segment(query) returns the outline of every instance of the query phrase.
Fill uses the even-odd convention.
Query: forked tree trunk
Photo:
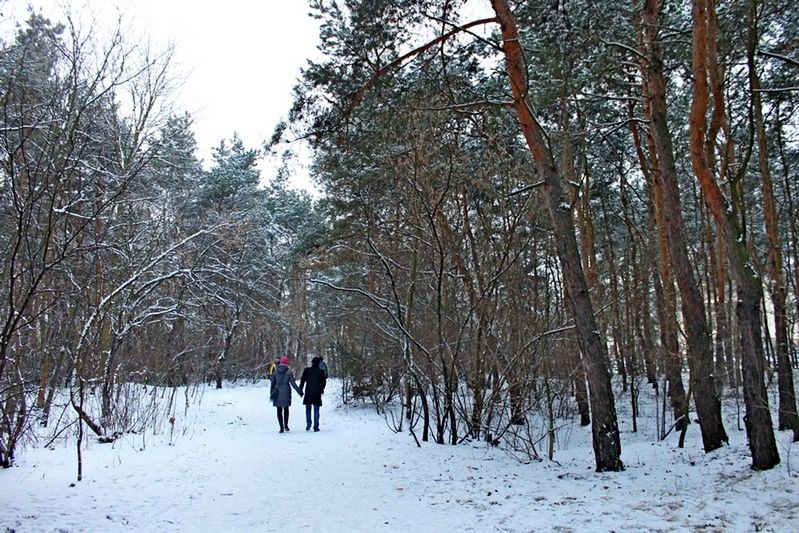
[[[657,4],[655,0],[645,0],[642,15],[643,41],[647,60],[642,67],[649,104],[651,130],[655,145],[660,173],[655,178],[660,180],[663,202],[664,222],[668,235],[668,256],[681,294],[681,306],[686,331],[691,388],[693,392],[705,451],[709,452],[718,448],[728,440],[721,416],[721,403],[716,389],[710,331],[707,321],[704,302],[692,273],[692,263],[688,254],[672,143],[667,121],[666,98],[666,87],[658,36]]]
[[[544,138],[544,134],[534,115],[529,98],[525,63],[515,20],[510,10],[507,0],[490,0],[501,27],[504,54],[515,107],[522,131],[537,168],[544,181],[544,195],[553,230],[564,282],[574,318],[583,356],[583,361],[589,386],[591,408],[593,444],[597,471],[621,471],[624,467],[620,458],[621,448],[615,406],[607,364],[607,348],[600,338],[582,266],[570,209],[564,198],[560,176]]]
[[[727,209],[728,203],[711,172],[711,162],[706,143],[706,117],[709,93],[708,82],[708,70],[718,68],[709,58],[715,59],[715,8],[712,0],[692,0],[693,37],[693,96],[689,123],[691,162],[702,192],[705,203],[714,217],[724,240],[737,290],[738,301],[736,311],[740,332],[744,395],[746,410],[745,423],[754,469],[770,469],[780,462],[770,414],[763,373],[763,349],[760,325],[760,306],[762,287],[752,267],[747,246],[732,209]],[[714,121],[724,111],[718,106],[724,102],[717,87],[714,102]]]

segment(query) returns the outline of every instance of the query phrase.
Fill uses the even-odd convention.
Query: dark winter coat
[[[270,397],[275,407],[289,407],[291,404],[291,388],[294,388],[302,397],[302,392],[296,383],[293,373],[288,366],[280,364],[270,378],[271,384]]]
[[[302,374],[300,384],[300,390],[304,390],[304,395],[303,404],[308,405],[313,405],[322,406],[322,397],[326,384],[326,377],[324,371],[319,367],[318,362],[314,362],[313,366],[305,368]]]

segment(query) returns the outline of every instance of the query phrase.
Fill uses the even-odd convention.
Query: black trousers
[[[282,431],[288,428],[289,416],[289,407],[276,407],[278,420],[280,429]]]

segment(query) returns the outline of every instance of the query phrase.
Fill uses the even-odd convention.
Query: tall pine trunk
[[[758,160],[761,182],[767,249],[767,267],[770,280],[770,292],[774,313],[779,399],[778,426],[780,430],[791,429],[794,433],[794,440],[799,440],[799,418],[797,411],[792,368],[790,362],[786,308],[787,293],[783,271],[783,261],[779,230],[779,222],[768,157],[768,147],[763,116],[760,92],[760,81],[753,60],[749,65],[750,84],[752,91],[752,106],[755,131],[757,136]]]
[[[787,206],[787,224],[790,237],[788,251],[789,263],[794,264],[793,271],[788,272],[789,280],[792,276],[792,283],[794,290],[794,300],[797,312],[799,312],[799,229],[797,229],[797,217],[795,211],[790,168],[786,159],[785,146],[783,135],[783,125],[781,117],[780,107],[777,103],[775,116],[777,121],[776,128],[776,142],[782,171],[783,191],[783,205]],[[789,356],[789,363],[793,366],[798,362]]]
[[[658,37],[658,23],[656,0],[645,0],[642,15],[642,29],[646,60],[642,70],[645,78],[650,115],[650,126],[655,146],[660,173],[654,177],[656,181],[659,177],[663,199],[664,223],[667,231],[668,257],[681,294],[681,305],[686,331],[691,388],[693,392],[705,451],[709,452],[718,448],[728,440],[721,416],[721,405],[714,379],[714,366],[710,330],[707,320],[704,302],[693,275],[692,264],[688,253],[672,143],[667,121],[666,98],[666,86]]]
[[[663,392],[670,398],[676,430],[683,431],[688,424],[688,401],[682,381],[681,370],[682,365],[677,334],[676,307],[676,296],[669,263],[668,248],[668,238],[665,227],[661,186],[661,180],[654,177],[659,171],[657,156],[651,131],[647,136],[647,151],[649,155],[649,162],[647,158],[636,122],[630,120],[630,126],[641,170],[650,187],[650,196],[648,232],[650,242],[657,246],[656,265],[651,276],[656,298],[656,310],[658,319],[661,345],[660,363],[666,376],[668,385]],[[649,103],[645,98],[643,104],[645,116],[650,116]],[[643,49],[643,35],[639,29],[639,43]],[[645,77],[643,94],[647,94]],[[640,28],[640,17],[636,21],[636,26]],[[629,109],[630,118],[634,116],[633,110]]]
[[[744,396],[746,411],[745,423],[754,469],[770,469],[780,462],[769,409],[763,373],[763,347],[760,326],[760,307],[762,288],[750,262],[749,251],[735,215],[715,180],[706,142],[706,117],[709,96],[708,77],[709,69],[717,69],[715,62],[715,7],[712,0],[692,0],[693,35],[693,96],[689,123],[691,162],[706,204],[715,219],[724,240],[737,290],[738,300],[736,310],[739,327],[743,376]],[[718,122],[723,113],[723,95],[715,86],[713,121]],[[750,54],[753,58],[754,49],[750,46]]]
[[[624,467],[620,458],[621,448],[615,406],[607,364],[607,348],[600,337],[582,266],[570,209],[564,198],[560,176],[544,138],[544,134],[534,115],[529,98],[525,63],[515,20],[510,10],[507,0],[492,0],[492,6],[500,23],[503,42],[503,49],[515,107],[523,134],[538,170],[544,181],[544,195],[553,230],[564,282],[575,321],[588,382],[591,408],[593,445],[597,471],[621,471]]]

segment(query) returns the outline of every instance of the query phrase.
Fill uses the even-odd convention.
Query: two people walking
[[[299,387],[296,383],[293,373],[288,365],[289,361],[288,357],[284,356],[279,359],[279,364],[270,377],[271,386],[270,398],[277,411],[280,433],[289,432],[289,409],[292,397],[291,388],[304,398],[303,403],[306,408],[306,431],[310,430],[312,426],[311,412],[313,408],[313,431],[319,431],[319,409],[322,404],[322,397],[326,384],[327,373],[319,367],[322,362],[322,357],[313,357],[311,366],[304,369]]]

